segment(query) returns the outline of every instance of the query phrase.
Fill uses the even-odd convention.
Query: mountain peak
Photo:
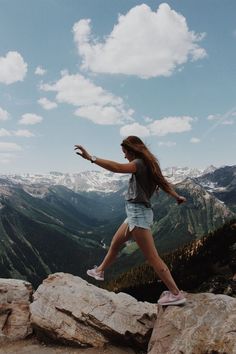
[[[47,174],[32,174],[34,173],[4,175],[0,176],[2,180],[0,184],[14,184],[26,186],[30,186],[43,185],[47,187],[54,185],[62,185],[76,192],[81,191],[90,192],[92,191],[102,193],[109,193],[116,192],[128,184],[128,180],[131,174],[120,174],[101,169],[102,170],[85,171],[77,173],[64,173],[57,171],[52,171]],[[190,168],[186,166],[182,167],[173,166],[162,169],[163,174],[168,180],[170,182],[174,184],[182,182],[187,178],[198,178],[204,175],[213,173],[219,170],[215,166],[211,165],[206,168],[206,169]]]
[[[211,173],[215,171],[217,168],[213,165],[208,166],[205,170],[204,168],[203,174]]]

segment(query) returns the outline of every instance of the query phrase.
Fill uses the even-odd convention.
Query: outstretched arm
[[[102,159],[97,157],[95,162],[94,163],[99,166],[105,169],[115,173],[135,173],[136,171],[136,166],[135,162],[132,161],[128,163],[124,164],[118,163],[114,161]],[[75,145],[76,154],[80,155],[82,157],[87,160],[92,161],[92,156],[80,145]]]

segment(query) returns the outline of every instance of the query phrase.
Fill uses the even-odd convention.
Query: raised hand
[[[80,145],[75,145],[74,151],[75,150],[79,150],[75,152],[77,153],[75,154],[77,154],[84,158],[84,159],[91,160],[91,155]]]

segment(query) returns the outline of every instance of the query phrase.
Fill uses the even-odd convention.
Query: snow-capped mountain
[[[19,174],[3,175],[1,176],[7,183],[20,184],[24,186],[30,193],[30,188],[38,188],[41,186],[48,187],[54,185],[62,185],[76,192],[81,191],[91,192],[92,191],[110,193],[118,191],[127,184],[130,175],[126,174],[117,174],[104,170],[99,171],[88,171],[77,173],[71,173],[51,172],[47,174],[33,174],[29,173],[25,174]],[[205,174],[216,170],[215,166],[209,166],[206,170],[202,170],[194,168],[182,167],[170,167],[162,170],[164,175],[171,183],[178,183],[189,177],[193,178],[195,177],[199,177]],[[32,194],[37,194],[36,192],[32,192]]]
[[[220,200],[224,202],[236,211],[236,166],[225,166],[215,170],[212,172],[203,175],[195,179],[199,184],[209,192],[213,194]]]
[[[92,192],[92,191],[109,193],[117,191],[122,188],[127,181],[129,177],[127,174],[117,174],[107,171],[103,170],[101,171],[87,171],[79,173],[72,173],[51,172],[48,174],[30,174],[32,173],[22,174],[2,175],[1,178],[5,180],[6,183],[10,183],[23,185],[25,188],[29,188],[33,186],[36,188],[41,186],[48,187],[54,185],[62,185],[76,192],[81,191]]]

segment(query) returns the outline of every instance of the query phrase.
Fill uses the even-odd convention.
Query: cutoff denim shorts
[[[147,207],[142,203],[134,203],[127,201],[125,201],[125,208],[127,217],[124,221],[124,223],[128,223],[129,231],[131,231],[136,227],[138,227],[150,230],[153,223],[153,211],[151,207]]]

